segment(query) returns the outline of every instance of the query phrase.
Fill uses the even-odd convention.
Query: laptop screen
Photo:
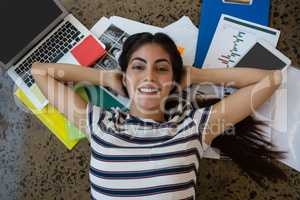
[[[13,58],[22,50],[34,39],[46,28],[60,16],[63,12],[59,6],[52,0],[4,0],[0,2],[1,11],[0,14],[0,25],[1,29],[0,34],[0,61],[6,64]]]

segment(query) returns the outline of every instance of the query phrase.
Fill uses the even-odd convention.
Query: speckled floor
[[[90,152],[88,143],[84,140],[74,150],[68,151],[34,116],[15,104],[13,93],[13,83],[5,73],[5,70],[0,68],[0,200],[53,199],[89,199],[88,169]],[[259,187],[230,161],[205,160],[201,160],[201,173],[199,177],[199,193],[197,199],[214,200],[218,199],[231,200],[239,200],[254,199],[265,200],[278,199],[291,200],[300,199],[300,174],[282,164],[278,163],[285,171],[289,177],[287,182],[270,183],[266,190]],[[183,15],[189,16],[195,24],[198,24],[199,12],[201,2],[194,0],[117,0],[106,1],[102,0],[64,0],[63,2],[67,9],[72,13],[89,28],[102,16],[118,15],[158,26],[164,26],[178,19]],[[273,0],[271,11],[271,26],[281,30],[281,37],[278,48],[292,59],[294,64],[300,66],[300,0]]]

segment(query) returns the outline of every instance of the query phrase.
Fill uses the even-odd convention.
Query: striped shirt
[[[211,107],[195,109],[188,105],[181,109],[181,113],[170,115],[169,119],[165,122],[157,122],[150,119],[138,118],[131,115],[118,109],[105,110],[90,103],[87,107],[87,132],[89,136],[91,148],[90,173],[91,193],[92,199],[112,199],[116,200],[125,199],[131,200],[140,199],[146,200],[181,199],[195,199],[196,184],[199,167],[199,160],[202,156],[204,151],[207,147],[203,142],[202,132],[206,126]]]

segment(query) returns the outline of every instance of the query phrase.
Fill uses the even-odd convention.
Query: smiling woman
[[[32,68],[32,73],[37,83],[52,104],[68,117],[74,124],[86,133],[90,141],[91,150],[90,175],[92,199],[195,199],[199,161],[206,149],[211,145],[226,153],[243,169],[260,184],[262,177],[277,179],[285,178],[283,172],[268,160],[282,157],[282,153],[268,148],[273,144],[265,141],[256,125],[260,123],[252,119],[251,114],[271,96],[281,83],[281,73],[277,71],[269,71],[245,68],[241,69],[223,69],[205,70],[183,66],[182,59],[173,40],[163,33],[152,34],[148,33],[141,33],[130,36],[125,42],[119,60],[123,75],[118,72],[83,68],[71,65],[55,64],[43,64],[35,63]],[[106,110],[85,102],[63,83],[68,81],[77,82],[83,81],[110,87],[122,94],[127,93],[130,99],[130,108],[128,112],[124,112],[119,109]],[[180,97],[181,88],[193,84],[210,81],[214,84],[230,84],[240,90],[224,99],[219,100],[200,108],[189,101]],[[169,107],[169,97],[175,93],[179,100],[173,107]]]
[[[173,82],[173,72],[170,57],[165,50],[161,48],[158,44],[146,44],[135,51],[132,55],[130,60],[123,80],[123,84],[125,85],[130,96],[132,100],[130,107],[131,114],[142,117],[147,118],[151,118],[157,121],[164,121],[164,110],[161,109],[161,104],[165,98],[170,94],[172,88]]]

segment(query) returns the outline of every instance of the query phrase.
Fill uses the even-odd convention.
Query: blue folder
[[[253,0],[252,4],[250,5],[241,4],[225,3],[221,0],[203,0],[201,10],[197,46],[196,56],[194,66],[201,68],[205,59],[207,53],[215,32],[217,25],[222,14],[226,14],[243,19],[249,21],[263,25],[268,26],[269,22],[269,16],[270,0]]]

